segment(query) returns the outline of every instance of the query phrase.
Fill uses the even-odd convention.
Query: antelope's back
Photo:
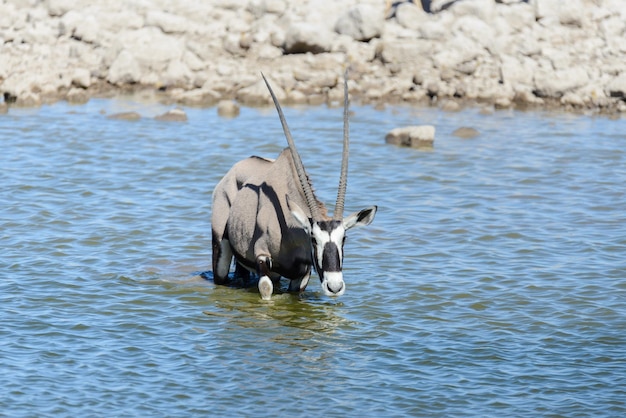
[[[232,206],[241,187],[252,177],[266,172],[271,166],[273,160],[260,157],[253,156],[236,163],[218,183],[213,191],[212,200],[212,230],[217,239],[221,239],[223,237]]]
[[[257,254],[271,255],[277,264],[284,264],[290,258],[310,258],[310,247],[308,235],[293,217],[287,206],[287,197],[308,213],[308,207],[303,193],[299,184],[289,149],[285,149],[274,162],[269,165],[266,171],[249,177],[238,192],[230,210],[228,225],[228,233],[234,252],[249,261],[254,261]]]

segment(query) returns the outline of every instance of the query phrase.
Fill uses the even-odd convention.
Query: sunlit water
[[[275,157],[286,144],[274,109],[246,109],[235,119],[218,118],[215,109],[187,109],[188,123],[164,123],[151,119],[168,108],[129,101],[94,100],[83,106],[56,105],[34,110],[13,109],[0,117],[0,245],[0,415],[9,417],[76,416],[527,416],[625,416],[626,407],[626,121],[570,115],[502,112],[484,116],[474,109],[452,114],[430,109],[355,107],[351,123],[351,160],[346,212],[377,204],[380,210],[371,226],[350,232],[346,248],[346,294],[337,300],[323,296],[315,275],[303,296],[281,293],[264,303],[255,289],[221,288],[198,274],[210,269],[211,189],[234,162],[253,154]],[[286,108],[286,115],[321,200],[334,202],[340,156],[341,108]],[[425,123],[437,126],[436,144],[432,151],[403,149],[383,143],[385,134],[393,127]],[[106,114],[135,109],[146,117],[137,122],[106,119]],[[476,128],[481,135],[473,139],[456,138],[451,132],[462,125]]]

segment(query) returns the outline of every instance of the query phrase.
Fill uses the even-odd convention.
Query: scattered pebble
[[[458,137],[465,139],[469,139],[474,138],[480,135],[479,131],[473,128],[469,127],[460,127],[453,132],[452,135]]]
[[[122,113],[117,113],[107,116],[108,119],[121,120],[132,121],[136,121],[141,119],[141,115],[139,113],[135,112],[120,112]]]
[[[175,108],[163,114],[156,116],[155,119],[160,121],[173,122],[186,122],[188,119],[186,114],[184,110],[180,108]]]

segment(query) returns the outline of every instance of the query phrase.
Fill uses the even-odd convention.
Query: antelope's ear
[[[309,234],[311,230],[311,220],[301,208],[294,202],[290,199],[288,195],[286,197],[287,203],[289,210],[294,217]]]
[[[369,225],[373,220],[377,211],[377,206],[372,206],[362,210],[358,212],[351,214],[344,218],[343,222],[345,230],[347,230],[355,226],[362,226]]]

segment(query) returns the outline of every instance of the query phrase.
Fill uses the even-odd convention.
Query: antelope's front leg
[[[259,291],[263,300],[270,300],[273,292],[273,284],[271,278],[270,280],[271,258],[268,256],[258,256],[256,261],[257,265],[257,269],[259,277],[258,285]]]
[[[309,267],[307,272],[303,277],[298,279],[294,279],[290,281],[288,291],[293,292],[300,291],[298,292],[303,292],[305,289],[309,281],[311,272],[311,268]]]

